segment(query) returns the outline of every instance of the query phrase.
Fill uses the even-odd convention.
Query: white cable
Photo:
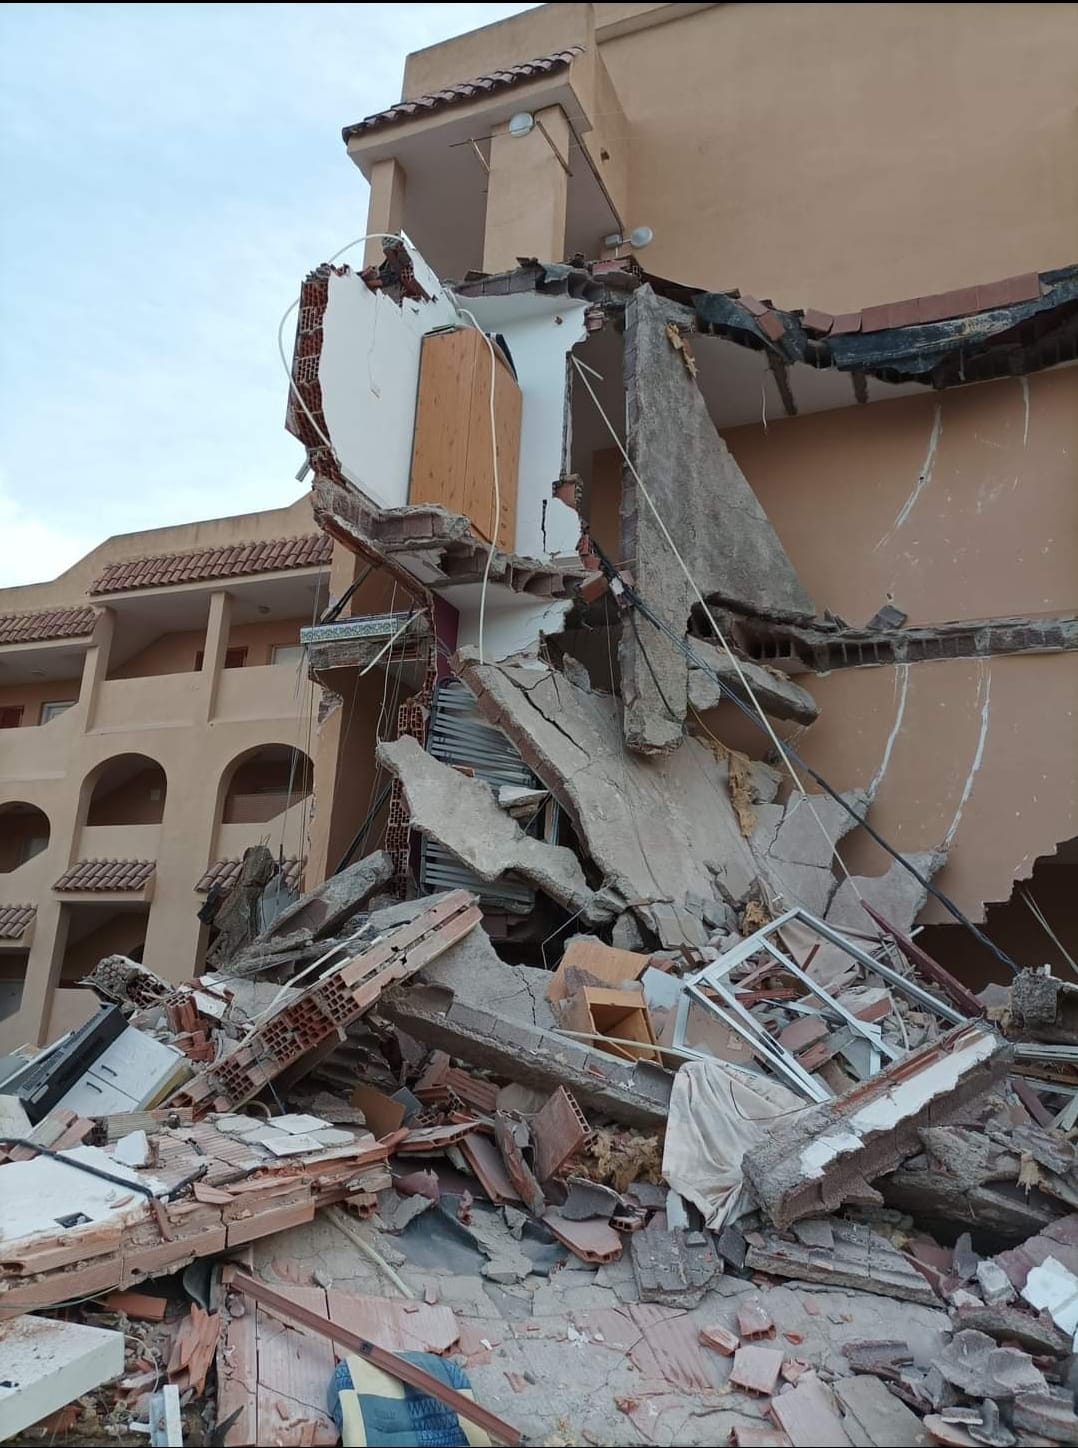
[[[809,808],[834,857],[837,861],[859,900],[863,898],[829,834],[809,794],[805,789],[780,740],[763,710],[736,656],[731,649],[696,582],[675,543],[647,488],[590,383],[584,369],[576,357],[570,354],[574,366],[650,509],[694,594],[722,647],[732,664],[741,684],[762,722],[791,780]]]
[[[471,311],[461,306],[454,296],[453,301],[460,315],[467,317],[483,338],[490,354],[491,370],[489,393],[489,414],[495,502],[493,527],[482,579],[479,613],[478,637],[479,663],[485,664],[484,636],[486,599],[490,571],[500,524],[501,502],[500,483],[495,425],[495,398],[496,358],[492,342]]]

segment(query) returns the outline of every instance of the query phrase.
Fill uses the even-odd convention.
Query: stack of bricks
[[[466,935],[481,920],[481,913],[468,892],[456,891],[329,973],[257,1026],[233,1053],[203,1070],[170,1098],[169,1105],[192,1108],[198,1116],[210,1110],[231,1111],[253,1097],[278,1075],[339,1030],[344,1029],[370,1008],[388,986],[407,978]]]

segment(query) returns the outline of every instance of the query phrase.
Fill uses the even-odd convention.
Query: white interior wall
[[[406,299],[399,305],[382,291],[372,292],[354,271],[330,275],[328,301],[324,319],[319,374],[327,430],[346,478],[382,508],[407,505],[422,337],[426,332],[458,322],[455,307],[436,276],[414,249],[409,248],[417,279],[430,296],[429,302]]]

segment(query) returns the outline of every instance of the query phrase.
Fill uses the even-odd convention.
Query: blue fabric
[[[356,1390],[368,1443],[395,1448],[467,1448],[467,1439],[455,1411],[407,1383],[403,1385],[405,1397],[390,1399],[355,1388],[347,1361],[337,1366],[330,1394],[330,1411],[339,1430],[344,1427],[339,1398],[340,1391]],[[433,1354],[405,1352],[398,1355],[458,1391],[470,1390],[470,1384],[466,1374],[453,1362]]]

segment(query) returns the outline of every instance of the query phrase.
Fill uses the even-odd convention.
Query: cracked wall
[[[1073,489],[1078,442],[1078,369],[1062,370],[787,420],[727,432],[731,450],[745,468],[818,605],[861,625],[889,598],[910,614],[910,623],[1073,611],[1078,603],[1078,493]],[[919,852],[950,843],[947,862],[934,882],[975,919],[983,921],[985,902],[1009,899],[1014,881],[1028,876],[1036,859],[1076,833],[1078,762],[1073,740],[1078,707],[1078,656],[1060,653],[945,660],[796,676],[820,705],[820,717],[808,732],[776,726],[837,789],[877,782],[871,822],[898,850]],[[706,718],[724,741],[760,754],[762,736],[722,706]],[[845,858],[856,873],[880,874],[887,857],[859,830],[842,845]],[[920,918],[929,924],[951,918],[930,901]]]

